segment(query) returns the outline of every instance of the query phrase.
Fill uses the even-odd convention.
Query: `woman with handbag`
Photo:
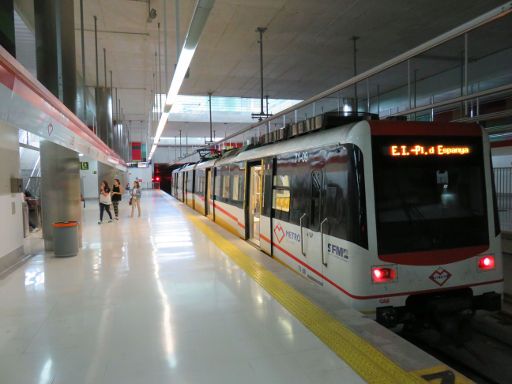
[[[106,210],[110,218],[108,223],[112,222],[112,215],[110,211],[110,205],[112,204],[111,195],[111,191],[109,187],[107,182],[104,180],[101,182],[100,189],[99,203],[100,209],[100,219],[97,224],[101,224],[103,220],[103,215],[105,210]]]
[[[140,204],[141,193],[140,186],[138,181],[134,181],[132,190],[131,191],[130,205],[132,206],[131,212],[131,216],[129,217],[133,217],[134,213],[134,209],[136,205],[138,212],[138,217],[142,216],[141,215],[141,211]]]

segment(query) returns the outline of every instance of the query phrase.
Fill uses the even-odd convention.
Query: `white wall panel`
[[[0,258],[23,246],[23,229],[22,200],[23,198],[21,193],[11,194],[11,178],[18,178],[20,166],[19,157],[18,130],[11,127],[0,121]]]

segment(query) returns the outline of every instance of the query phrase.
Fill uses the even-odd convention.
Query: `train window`
[[[239,195],[240,189],[239,191],[240,176],[238,175],[234,175],[233,178],[232,198],[232,200],[237,201],[241,200],[240,199],[240,193]]]
[[[321,209],[321,200],[323,181],[323,174],[322,170],[315,169],[311,173],[311,192],[310,215],[310,229],[317,229],[320,221]]]
[[[496,188],[495,179],[494,169],[492,169],[491,174],[492,199],[493,201],[493,209],[495,236],[498,236],[501,232],[500,222],[498,209],[497,200]],[[489,154],[490,162],[492,168],[492,161],[491,154]]]
[[[297,156],[293,153],[287,153],[278,156],[275,163],[274,189],[289,189],[290,194],[289,201],[289,211],[285,212],[274,209],[274,217],[298,225],[301,217],[304,213],[308,214],[302,224],[307,227],[309,219],[311,202],[311,168],[309,162],[297,161]],[[269,199],[273,201],[273,195],[269,193]]]
[[[325,234],[353,242],[367,249],[368,243],[366,229],[366,211],[362,153],[358,147],[352,144],[343,145],[320,150],[310,154],[311,164],[318,168],[311,172],[311,205],[310,209],[311,215],[309,227],[314,230],[319,230],[319,222],[327,217],[327,223],[323,228]]]
[[[284,187],[289,188],[290,186],[290,176],[288,175],[275,175],[274,178],[274,187]]]
[[[215,194],[214,198],[215,200],[219,200],[220,197],[221,199],[221,173],[220,169],[215,169],[215,183],[214,181],[215,189]]]
[[[275,189],[273,192],[273,204],[272,208],[283,212],[289,212],[290,206],[290,191],[286,189]]]
[[[393,158],[383,153],[382,149],[398,139],[392,136],[372,137],[374,161],[374,176],[378,249],[380,254],[390,254],[485,245],[489,242],[482,141],[481,137],[442,136],[445,147],[452,146],[471,148],[471,152],[462,156],[412,156]],[[420,142],[427,146],[438,145],[437,137],[413,137],[400,139],[404,146]]]
[[[262,208],[262,215],[265,216],[270,217],[271,213],[272,205],[272,183],[273,163],[273,159],[268,158],[263,160],[263,167],[264,171],[263,182]]]
[[[230,188],[230,176],[229,174],[227,175],[223,175],[222,186],[222,198],[227,200],[228,198],[229,200]]]
[[[326,216],[331,222],[338,223],[343,215],[342,202],[343,196],[343,192],[341,188],[335,185],[331,186],[327,186],[325,192],[325,210]]]

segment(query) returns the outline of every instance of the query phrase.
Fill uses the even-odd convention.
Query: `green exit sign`
[[[81,164],[81,170],[89,170],[89,163],[87,162],[83,162],[79,163]]]

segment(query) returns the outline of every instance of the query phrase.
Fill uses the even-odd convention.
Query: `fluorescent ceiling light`
[[[150,161],[158,145],[162,133],[166,125],[171,108],[176,99],[197,47],[201,35],[215,0],[198,0],[195,8],[183,47],[180,54],[174,75],[166,98],[164,111],[161,116],[159,122],[155,136],[153,145],[149,154],[148,161]]]

